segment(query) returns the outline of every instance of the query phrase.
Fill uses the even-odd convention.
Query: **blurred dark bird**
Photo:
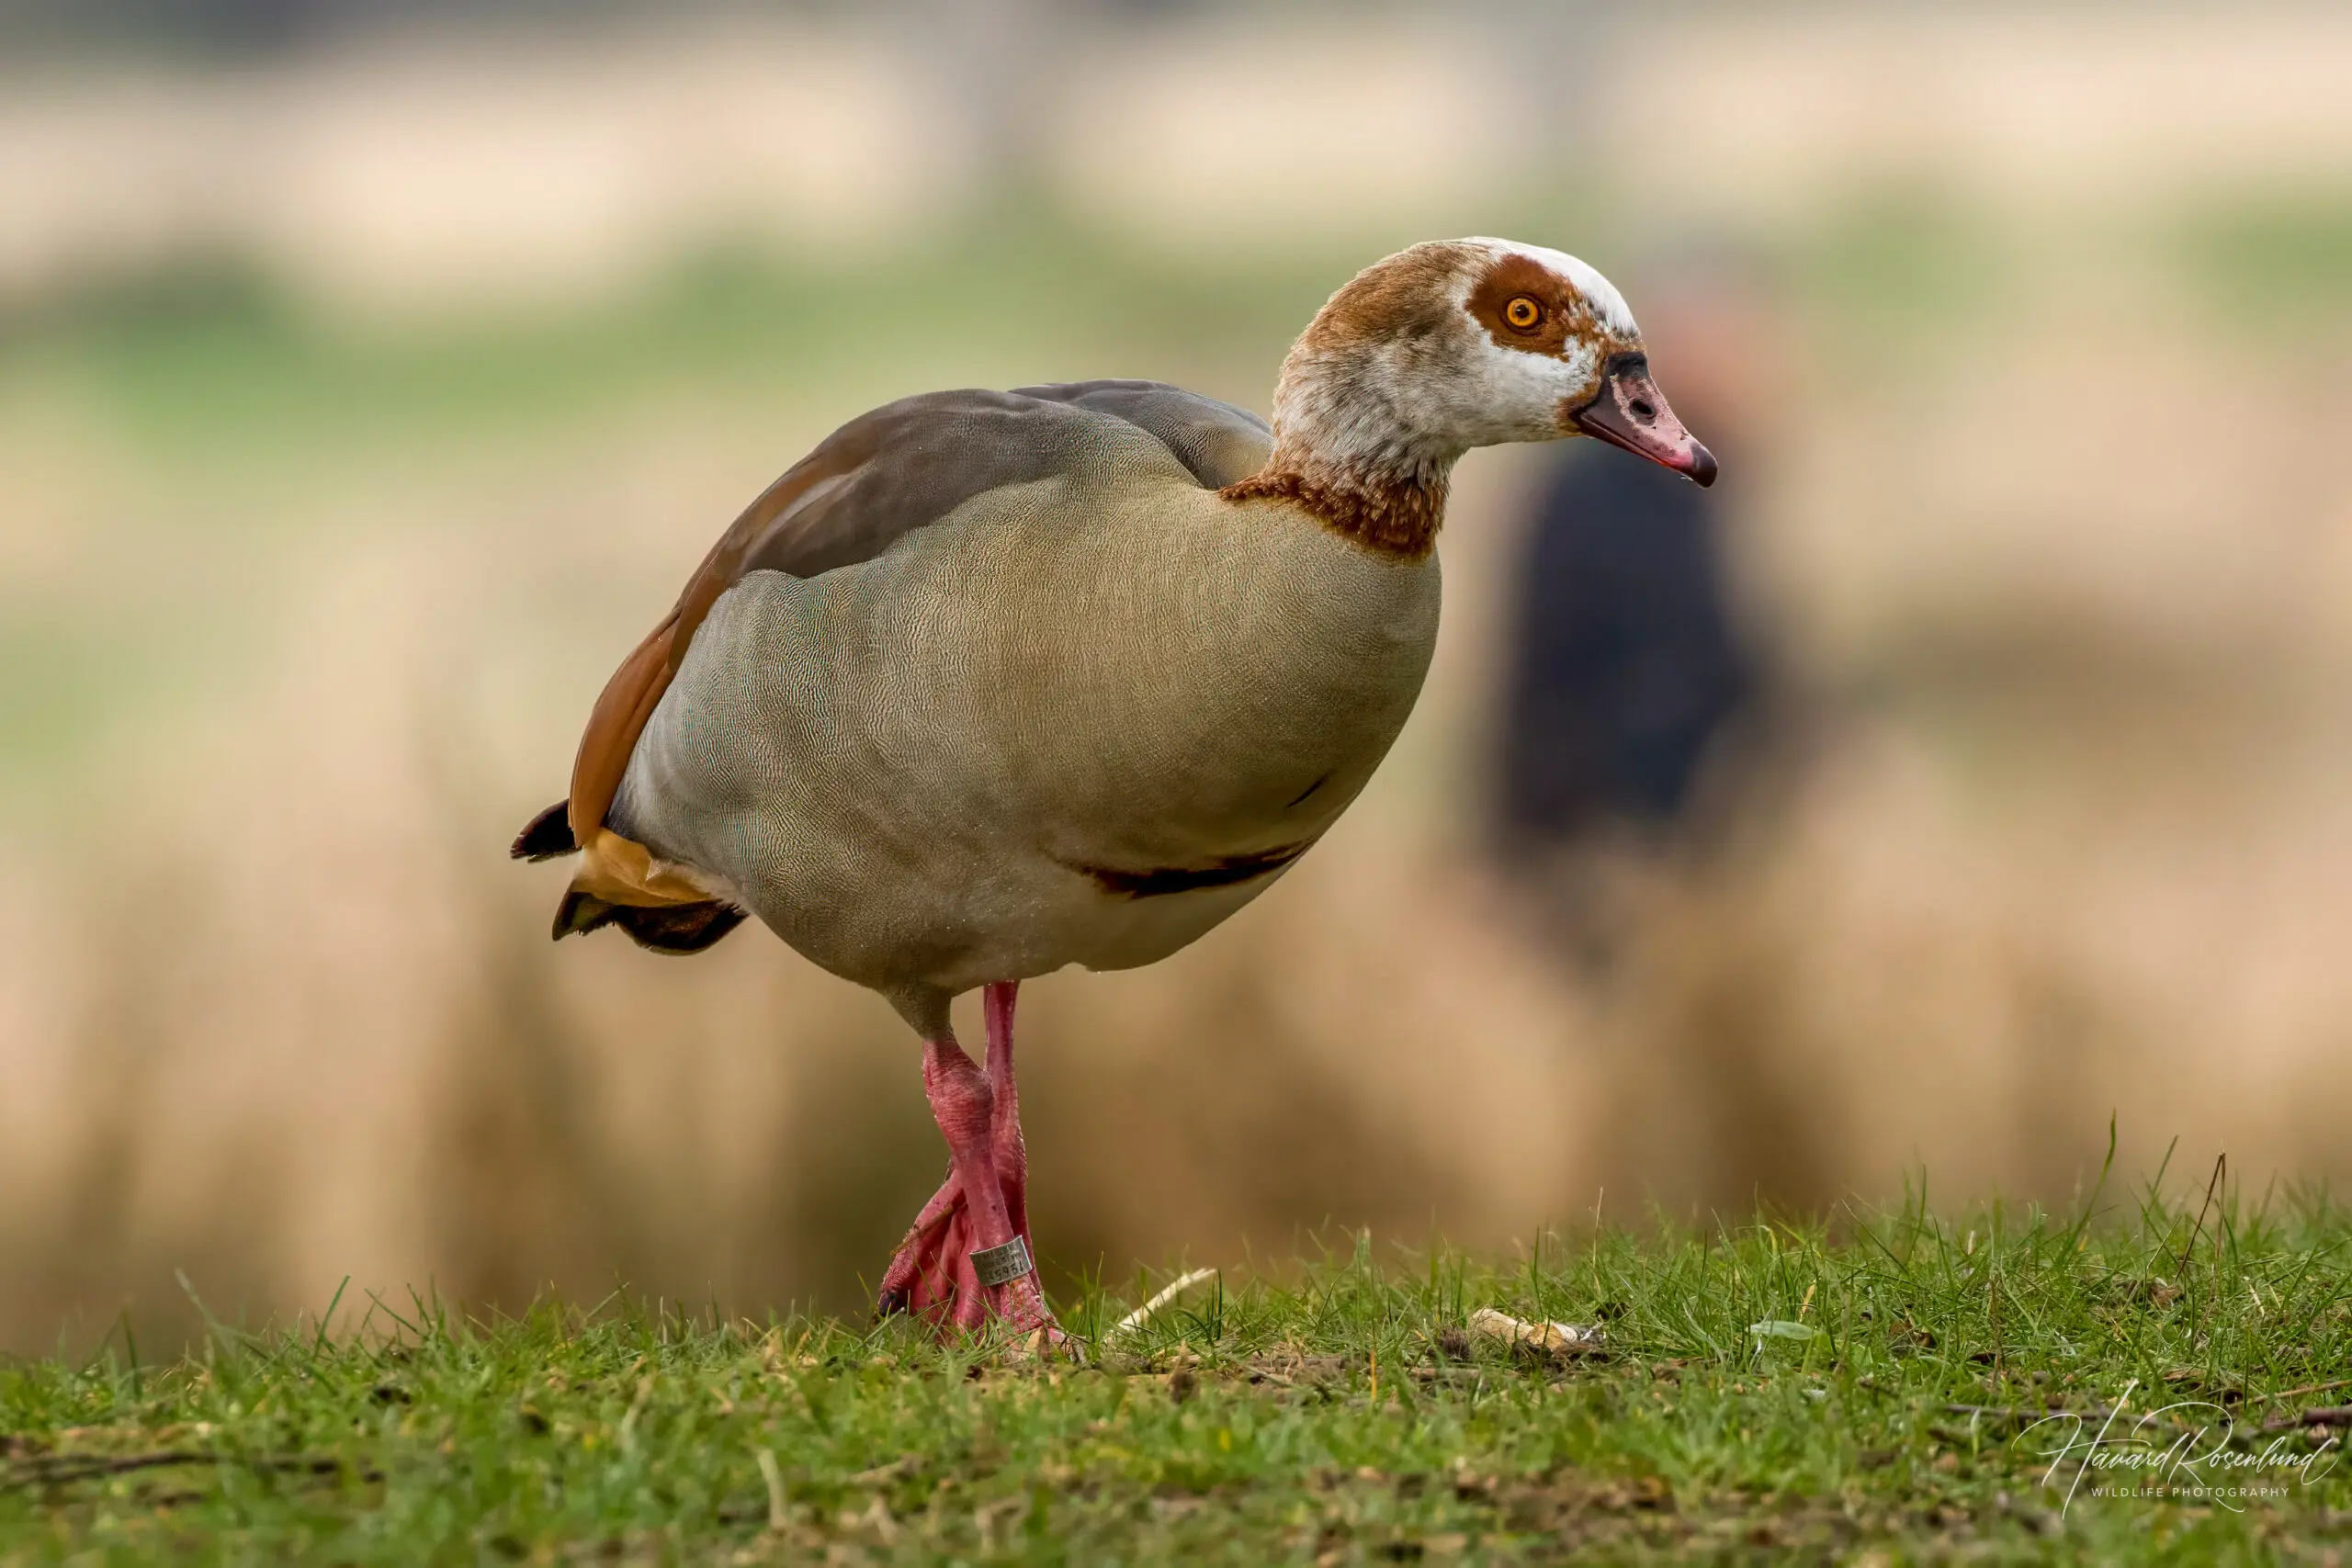
[[[1529,865],[1546,850],[1576,844],[1622,824],[1664,829],[1683,818],[1715,743],[1755,699],[1759,683],[1752,657],[1736,634],[1722,576],[1716,497],[1667,480],[1654,468],[1593,451],[1559,464],[1542,491],[1513,584],[1517,613],[1508,660],[1498,773],[1498,847],[1510,865]]]
[[[1147,964],[1182,948],[1263,891],[1316,842],[1368,781],[1414,705],[1433,648],[1440,597],[1435,546],[1453,465],[1471,446],[1588,434],[1707,484],[1715,461],[1677,420],[1650,376],[1641,334],[1617,290],[1575,257],[1500,240],[1418,244],[1360,273],[1328,301],[1284,360],[1271,429],[1252,414],[1157,382],[1108,381],[914,396],[853,420],[782,476],[724,534],[667,616],[623,663],[594,708],[566,799],[535,818],[514,845],[519,858],[583,853],[554,921],[557,937],[613,924],[657,952],[699,952],[753,912],[802,954],[888,998],[924,1041],[924,1083],[952,1164],[885,1275],[879,1306],[969,1330],[997,1320],[1044,1345],[1060,1338],[1031,1265],[1012,1042],[1017,984],[1075,963],[1101,970]],[[984,988],[988,1063],[973,1063],[950,1030],[951,999]]]

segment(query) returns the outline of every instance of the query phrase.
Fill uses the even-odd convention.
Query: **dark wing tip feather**
[[[569,801],[559,801],[534,817],[514,840],[510,849],[510,858],[537,862],[578,852],[579,847],[569,822]]]

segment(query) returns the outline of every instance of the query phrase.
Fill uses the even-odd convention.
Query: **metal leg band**
[[[1032,1272],[1033,1265],[1026,1244],[1022,1237],[1016,1235],[1002,1246],[972,1251],[969,1258],[980,1284],[987,1287],[996,1287],[1012,1281]]]

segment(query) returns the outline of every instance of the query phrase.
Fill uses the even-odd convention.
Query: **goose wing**
[[[1158,439],[1205,488],[1219,488],[1262,467],[1272,445],[1266,423],[1249,412],[1159,382],[1099,380],[1029,387],[1009,392],[968,389],[924,394],[885,405],[841,427],[776,480],[741,513],[703,560],[669,614],[620,665],[597,700],[577,754],[565,811],[546,813],[517,842],[516,853],[537,856],[589,843],[602,826],[639,736],[684,658],[695,631],[718,598],[750,571],[770,570],[807,578],[876,558],[905,536],[945,516],[977,494],[1063,472],[1090,414],[1121,419]],[[551,845],[561,826],[570,828],[570,845]]]

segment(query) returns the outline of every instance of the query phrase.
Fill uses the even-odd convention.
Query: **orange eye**
[[[1532,298],[1524,295],[1511,299],[1504,309],[1503,315],[1508,325],[1517,331],[1525,332],[1534,329],[1543,320],[1544,312],[1542,307]]]

